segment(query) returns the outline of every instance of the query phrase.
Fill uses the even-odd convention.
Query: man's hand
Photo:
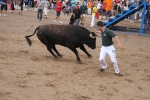
[[[117,36],[115,36],[115,38],[118,44],[118,47],[121,49],[123,49],[123,47],[120,42]]]
[[[119,42],[118,47],[121,49],[123,49],[123,47]]]

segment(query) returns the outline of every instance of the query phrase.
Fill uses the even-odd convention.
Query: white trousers
[[[92,28],[95,24],[95,15],[92,15],[91,26]]]
[[[111,61],[113,64],[115,71],[115,73],[120,73],[118,66],[118,63],[116,57],[115,49],[113,45],[105,47],[103,46],[101,47],[100,56],[99,60],[103,69],[106,69],[108,67],[105,60],[106,56],[106,54],[108,54],[111,60]]]
[[[88,14],[92,15],[91,14],[91,8],[88,8]]]
[[[44,15],[47,15],[48,11],[48,8],[44,8]]]

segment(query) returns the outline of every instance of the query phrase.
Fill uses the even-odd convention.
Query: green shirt
[[[83,6],[80,6],[80,11],[81,9],[82,14],[86,14],[87,7],[85,5],[81,5]]]
[[[113,45],[112,38],[113,37],[117,36],[115,35],[117,34],[113,34],[115,33],[110,30],[111,29],[105,28],[105,31],[101,33],[102,41],[102,46],[108,46]]]

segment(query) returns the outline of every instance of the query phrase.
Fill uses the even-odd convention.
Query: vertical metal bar
[[[146,9],[146,5],[147,7],[146,2],[144,2],[144,6],[142,12],[142,20],[140,28],[140,35],[144,34],[143,33],[144,30],[145,32],[145,24],[144,24],[146,20],[145,16],[147,15],[145,15]]]

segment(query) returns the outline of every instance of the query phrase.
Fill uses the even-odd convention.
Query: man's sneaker
[[[1,14],[0,14],[1,17],[3,15]]]
[[[62,22],[60,21],[58,22],[62,24]]]
[[[4,16],[5,17],[6,17],[5,13]]]
[[[102,72],[106,69],[101,68],[100,71]]]
[[[56,19],[55,21],[54,19],[54,23],[57,23]]]
[[[119,73],[115,73],[116,76],[123,76],[123,75]]]

